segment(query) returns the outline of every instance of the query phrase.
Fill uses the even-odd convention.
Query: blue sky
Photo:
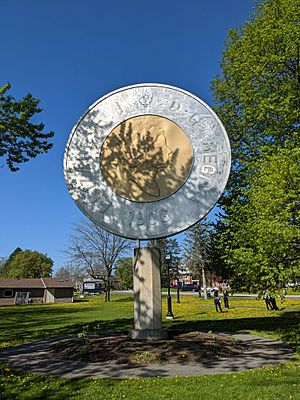
[[[0,0],[1,35],[0,48],[1,59],[0,68],[0,85],[10,82],[12,86],[11,94],[20,99],[28,92],[41,100],[42,111],[38,118],[46,124],[46,130],[55,130],[54,147],[48,154],[40,156],[22,165],[20,171],[13,173],[6,168],[0,168],[1,189],[0,204],[0,256],[7,256],[17,247],[39,251],[48,254],[54,261],[55,270],[64,264],[65,257],[62,251],[67,246],[72,227],[83,216],[69,195],[64,181],[62,160],[65,146],[72,127],[88,107],[96,100],[114,89],[131,84],[147,82],[158,82],[180,87],[193,93],[212,106],[213,102],[210,86],[211,80],[218,71],[227,29],[244,24],[254,7],[254,0],[214,0],[210,1],[194,0],[43,0]]]

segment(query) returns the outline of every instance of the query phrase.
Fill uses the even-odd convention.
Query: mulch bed
[[[107,333],[98,334],[89,334],[83,337],[68,339],[58,343],[52,346],[50,351],[53,356],[71,360],[78,360],[86,362],[99,362],[117,364],[142,365],[159,364],[170,363],[181,364],[202,362],[203,360],[228,357],[234,356],[246,350],[247,346],[227,335],[198,332],[194,332],[173,334],[170,338],[159,340],[147,340],[143,341],[139,340],[132,340],[127,334]]]

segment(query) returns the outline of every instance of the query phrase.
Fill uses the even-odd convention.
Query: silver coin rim
[[[221,192],[223,192],[230,175],[231,155],[231,149],[229,139],[225,129],[221,121],[214,111],[202,100],[195,95],[186,90],[175,86],[159,83],[140,83],[126,86],[114,90],[101,97],[91,104],[86,111],[82,114],[73,127],[66,144],[63,162],[64,175],[66,183],[69,182],[67,169],[68,151],[77,129],[84,118],[100,103],[112,96],[130,89],[141,88],[147,88],[160,87],[166,89],[170,89],[185,95],[194,100],[202,105],[217,122],[221,128],[228,153],[228,167],[226,173],[222,173],[222,186],[220,184]],[[70,193],[73,200],[77,206],[83,213],[86,216],[97,225],[99,225],[104,229],[118,236],[130,239],[150,240],[165,237],[173,236],[186,230],[196,224],[208,214],[216,205],[221,195],[216,198],[210,207],[209,207],[204,211],[204,215],[193,223],[182,229],[175,229],[174,232],[170,233],[166,236],[158,235],[153,235],[141,238],[134,234],[132,235],[125,234],[114,229],[97,221],[87,210],[80,206]],[[185,186],[189,178],[192,168],[191,168],[188,175],[182,185],[175,191],[171,194],[161,199],[152,201],[142,202],[128,199],[120,195],[114,191],[116,196],[132,204],[152,204],[161,202],[171,197],[176,196],[176,193]],[[154,113],[148,111],[144,114],[137,112],[136,116],[149,114],[150,115],[155,115]],[[194,162],[194,150],[193,143],[189,135],[187,135],[192,145],[193,151],[193,160],[192,165]],[[178,125],[178,123],[169,117],[164,117],[170,120]],[[110,130],[105,138],[112,131]],[[110,190],[114,190],[111,187]],[[184,132],[186,131],[182,128]],[[101,145],[102,148],[103,141]]]

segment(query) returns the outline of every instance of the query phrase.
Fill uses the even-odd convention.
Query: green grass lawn
[[[265,368],[242,373],[197,377],[152,378],[128,379],[69,379],[34,375],[17,372],[4,366],[0,367],[0,399],[140,399],[179,399],[224,399],[263,400],[280,399],[293,400],[300,399],[300,300],[286,300],[278,303],[280,311],[266,311],[263,300],[230,298],[230,309],[222,314],[215,312],[212,301],[182,295],[180,305],[173,298],[173,312],[176,318],[172,321],[164,321],[164,326],[172,329],[224,331],[236,332],[243,331],[283,340],[294,345],[298,352],[294,360],[279,366]],[[56,335],[66,335],[79,333],[86,329],[117,330],[123,331],[133,327],[133,297],[129,295],[112,295],[112,302],[104,303],[101,297],[97,296],[70,304],[56,305],[33,305],[13,307],[0,307],[0,348],[19,343]],[[163,297],[163,316],[166,315],[166,297]]]
[[[288,295],[300,295],[300,286],[296,286],[298,287],[290,288],[292,287],[287,288],[286,292],[287,292]]]

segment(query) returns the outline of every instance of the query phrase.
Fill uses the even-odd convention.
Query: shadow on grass
[[[262,332],[271,334],[274,333],[281,340],[295,346],[300,346],[300,312],[293,311],[291,312],[285,312],[280,315],[277,315],[273,317],[265,317],[243,318],[235,319],[213,320],[185,321],[174,319],[171,325],[167,324],[170,330],[181,330],[186,332],[197,331],[227,332],[256,331],[257,333]]]
[[[91,322],[81,322],[67,325],[65,324],[62,325],[59,317],[51,319],[51,326],[46,326],[37,330],[34,329],[38,321],[32,321],[32,327],[28,327],[28,322],[23,322],[18,326],[14,326],[7,338],[9,341],[17,340],[22,342],[36,340],[42,338],[54,336],[61,336],[74,335],[82,332],[86,330],[90,332],[103,331],[107,331],[124,332],[133,327],[133,318],[129,318],[106,320],[95,320]]]
[[[77,379],[58,378],[53,379],[45,375],[37,375],[31,374],[29,375],[23,372],[11,369],[0,365],[0,375],[1,399],[14,400],[23,398],[35,400],[39,399],[64,400],[74,399],[76,395],[80,396],[87,392],[92,396],[93,392],[91,388],[94,382],[93,378]],[[103,379],[101,382],[101,388],[103,393],[112,391],[115,386],[118,386],[118,381],[111,379]],[[23,397],[22,393],[24,393],[24,381],[26,381],[26,395]]]
[[[40,353],[48,349],[43,346],[49,346],[49,341],[47,340],[21,346],[3,353],[4,357],[10,357],[9,351],[13,351],[12,366],[16,368],[24,368],[29,357],[31,357],[30,372],[41,373],[41,365],[44,374],[52,374],[59,375],[79,371],[82,377],[96,376],[99,371],[103,377],[122,377],[124,373],[124,365],[114,365],[90,364],[88,368],[85,363],[46,356],[46,359],[40,357]],[[286,361],[293,355],[292,347],[270,340],[245,335],[242,339],[247,348],[245,352],[237,354],[228,361],[223,358],[199,358],[199,365],[207,370],[223,371],[223,373],[238,372]],[[172,328],[169,332],[171,338],[175,333],[209,329],[213,331],[237,332],[245,330],[261,330],[265,332],[272,331],[283,335],[289,333],[293,330],[295,336],[286,337],[290,343],[295,340],[299,327],[299,320],[300,312],[269,318],[243,318],[234,320],[204,321],[172,321]],[[91,331],[95,330],[100,333],[127,330],[132,324],[132,318],[125,318],[108,321],[95,321],[84,326]],[[146,366],[141,365],[137,366],[140,376],[169,376],[168,368],[165,370],[163,364],[150,373]],[[54,395],[55,387],[49,387],[45,390],[38,379],[34,398],[47,398],[50,393]],[[68,386],[73,392],[78,393],[78,387],[71,387],[68,381]],[[59,393],[61,382],[57,382],[59,386],[56,393]],[[9,390],[13,390],[14,385],[10,385]],[[292,320],[297,320],[292,324],[288,325]],[[141,343],[139,350],[144,349]],[[30,382],[26,378],[26,386]],[[35,394],[42,389],[42,393]],[[71,333],[69,328],[67,334]],[[88,381],[84,380],[84,384]],[[82,388],[86,388],[83,384]]]
[[[43,318],[48,315],[78,313],[94,309],[95,305],[91,303],[87,302],[86,307],[74,308],[76,307],[68,307],[66,306],[57,308],[57,305],[34,305],[18,306],[14,306],[13,310],[10,308],[1,308],[0,313],[0,319],[4,320],[8,318],[13,318],[17,319],[22,317],[28,319],[32,318],[36,319],[38,317]]]
[[[119,307],[112,307],[109,303],[90,301],[73,304],[60,304],[56,305],[34,304],[26,306],[0,307],[0,319],[2,322],[0,325],[0,342],[5,342],[1,345],[5,347],[10,343],[31,341],[51,336],[58,336],[73,335],[83,331],[83,327],[89,324],[99,324],[101,329],[110,330],[125,330],[133,327],[133,309],[127,307],[124,303],[120,303]],[[121,304],[125,305],[124,310]],[[131,297],[125,296],[129,299]]]

